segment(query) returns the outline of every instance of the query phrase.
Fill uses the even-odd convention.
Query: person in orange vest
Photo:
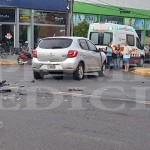
[[[119,70],[120,68],[120,64],[121,56],[120,52],[121,48],[120,49],[120,44],[118,44],[115,48],[115,50],[114,50],[112,55],[114,64],[114,68],[115,70]]]

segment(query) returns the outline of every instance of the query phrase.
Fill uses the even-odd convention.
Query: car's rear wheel
[[[79,80],[83,79],[84,77],[84,67],[82,63],[79,63],[79,64],[76,70],[73,75],[74,79]]]
[[[101,68],[101,71],[98,72],[98,75],[101,76],[106,76],[106,62],[104,62]]]
[[[41,79],[45,78],[44,77],[44,74],[41,72],[37,72],[33,71],[33,75],[36,80]]]

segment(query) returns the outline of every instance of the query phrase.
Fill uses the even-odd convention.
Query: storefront
[[[33,49],[38,42],[40,38],[51,36],[64,35],[65,31],[66,9],[66,3],[65,1],[57,0],[57,2],[53,0],[49,1],[50,0],[41,0],[37,1],[33,0],[30,2],[29,0],[23,1],[25,0],[2,0],[4,1],[0,1],[0,41],[7,51],[9,51],[9,46],[16,47],[14,48],[19,48],[26,41],[30,42],[29,43],[30,50]]]
[[[149,10],[145,10],[126,8],[121,8],[113,6],[103,5],[93,4],[78,2],[74,2],[74,10],[73,19],[74,25],[76,25],[81,22],[85,20],[86,21],[89,23],[98,22],[113,23],[118,24],[122,24],[129,25],[134,27],[140,39],[142,44],[150,44],[150,12]]]

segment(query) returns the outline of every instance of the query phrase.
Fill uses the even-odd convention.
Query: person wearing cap
[[[25,41],[25,43],[23,47],[22,48],[23,53],[30,58],[32,58],[30,52],[29,54],[29,50],[28,41]]]

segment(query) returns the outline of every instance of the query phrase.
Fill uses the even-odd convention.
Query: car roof
[[[61,39],[59,38],[66,39],[77,39],[75,40],[80,39],[86,39],[86,40],[88,39],[84,37],[70,36],[56,36],[52,37],[46,37],[41,39],[51,39],[55,38],[54,39],[58,38]]]

